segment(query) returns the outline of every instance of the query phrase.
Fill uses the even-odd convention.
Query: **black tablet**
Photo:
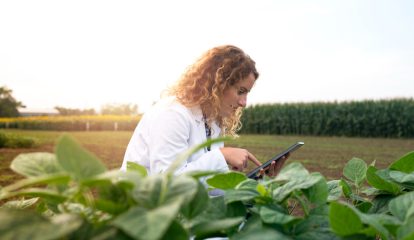
[[[260,170],[265,168],[269,166],[273,161],[277,161],[284,156],[294,151],[303,145],[304,145],[304,142],[297,142],[285,150],[275,156],[260,166],[251,171],[252,172],[247,173],[247,177],[254,179],[258,179],[260,176],[259,177]]]

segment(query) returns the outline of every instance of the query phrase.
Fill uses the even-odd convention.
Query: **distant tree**
[[[134,115],[138,114],[138,105],[134,104],[106,104],[101,107],[101,114],[108,115]]]
[[[67,108],[56,106],[55,108],[59,113],[59,115],[66,115],[64,116],[73,115],[96,115],[96,111],[93,109],[81,109]]]
[[[16,100],[12,95],[12,90],[7,88],[6,86],[2,86],[4,87],[0,87],[0,117],[15,117],[19,116],[19,113],[18,108],[21,107],[25,107],[22,103]]]

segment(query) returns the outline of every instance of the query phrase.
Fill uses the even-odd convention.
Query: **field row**
[[[263,162],[267,160],[295,142],[300,141],[305,142],[305,145],[293,154],[288,161],[300,161],[305,167],[311,171],[321,172],[325,176],[333,178],[339,178],[342,174],[342,170],[346,162],[355,157],[361,158],[369,164],[375,160],[378,167],[385,167],[395,160],[407,153],[414,150],[414,139],[357,138],[335,137],[320,137],[293,135],[292,136],[270,135],[260,135],[244,134],[239,138],[226,143],[227,146],[235,146],[247,149],[261,161]],[[87,132],[83,131],[75,131],[69,133],[74,137],[85,147],[100,158],[109,169],[120,168],[126,147],[132,134],[132,131],[91,131]],[[7,130],[5,132],[19,136],[32,137],[38,140],[36,147],[29,149],[10,148],[0,149],[0,185],[14,180],[16,176],[9,169],[9,165],[12,159],[20,153],[25,152],[53,152],[55,144],[62,132],[56,131]],[[246,171],[251,170],[254,166],[250,164]]]

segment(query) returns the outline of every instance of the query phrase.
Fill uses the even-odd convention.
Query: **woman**
[[[126,151],[121,169],[126,169],[127,160],[145,166],[149,174],[159,173],[165,171],[177,157],[181,153],[204,142],[209,138],[215,138],[226,135],[236,136],[236,132],[241,126],[240,119],[241,113],[247,102],[247,96],[259,76],[253,60],[239,48],[231,45],[225,45],[212,48],[204,54],[192,65],[186,71],[179,80],[168,92],[168,97],[162,99],[144,114],[133,134]],[[224,147],[224,143],[217,143],[194,154],[177,170],[177,174],[188,171],[199,170],[228,171],[230,166],[232,170],[243,171],[250,162],[258,166],[262,165],[254,155],[245,149],[240,148]],[[268,175],[276,175],[285,161],[278,161],[278,163],[272,163]]]

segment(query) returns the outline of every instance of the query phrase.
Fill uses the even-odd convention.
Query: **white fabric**
[[[135,162],[146,167],[148,174],[160,173],[165,171],[177,157],[180,153],[184,152],[190,148],[206,141],[206,135],[204,122],[202,112],[200,107],[188,108],[179,103],[174,98],[170,97],[161,100],[145,113],[135,130],[127,147],[121,169],[126,171],[126,165],[127,161]],[[228,166],[219,148],[224,146],[222,142],[211,145],[211,151],[201,150],[192,155],[175,173],[178,174],[189,171],[198,170],[207,170],[220,171],[224,172],[229,170]],[[210,137],[214,138],[218,137],[221,131],[217,124],[213,124],[211,127],[212,132]]]

